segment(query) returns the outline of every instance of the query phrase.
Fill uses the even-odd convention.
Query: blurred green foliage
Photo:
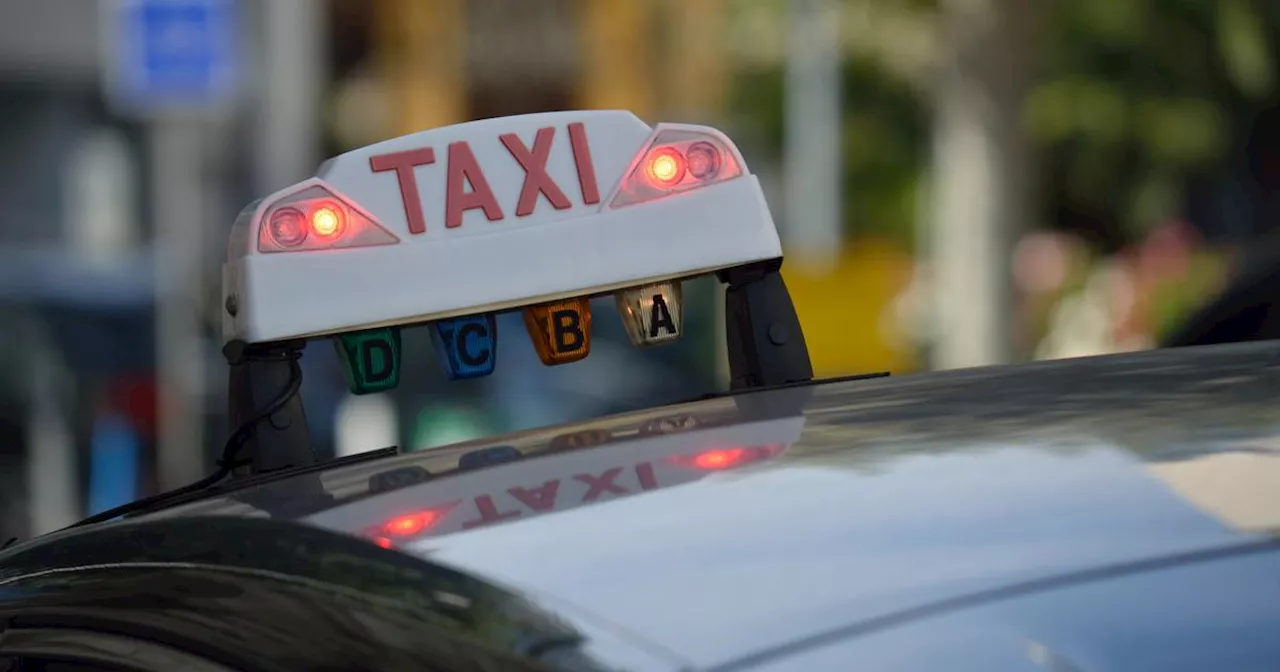
[[[881,65],[868,58],[855,57],[847,60],[842,73],[842,95],[844,99],[843,139],[843,203],[846,233],[852,235],[881,235],[899,240],[905,245],[913,245],[917,214],[918,192],[927,162],[928,122],[923,102],[908,82],[892,78]],[[745,73],[736,78],[731,94],[732,109],[746,111],[762,129],[769,161],[781,162],[784,122],[784,76],[781,70]]]
[[[1164,339],[1183,326],[1189,314],[1201,306],[1214,295],[1221,286],[1225,277],[1228,260],[1217,254],[1201,253],[1192,256],[1185,276],[1158,284],[1151,293],[1151,330],[1156,339]]]
[[[1223,169],[1249,129],[1238,120],[1246,119],[1274,100],[1273,50],[1280,32],[1280,14],[1276,3],[1260,0],[1072,0],[1053,3],[1039,56],[1040,76],[1029,94],[1026,107],[1027,130],[1040,149],[1044,175],[1043,188],[1047,206],[1057,210],[1057,223],[1092,221],[1103,243],[1123,244],[1143,235],[1163,219],[1181,215],[1188,181]]]
[[[1036,76],[1025,104],[1025,124],[1038,156],[1041,212],[1036,222],[1082,232],[1105,251],[1133,242],[1162,220],[1182,214],[1189,182],[1222,171],[1229,162],[1238,160],[1249,131],[1247,120],[1277,102],[1276,44],[1280,44],[1280,3],[1273,0],[1042,0],[1049,3],[1035,55]],[[899,50],[848,44],[843,75],[845,164],[843,177],[846,229],[851,235],[883,234],[911,246],[917,229],[919,192],[928,163],[928,73],[901,67]],[[783,74],[781,70],[739,72],[730,93],[732,109],[759,120],[764,141],[779,160],[783,137]],[[846,0],[844,12],[874,11],[873,30],[928,23],[937,36],[938,22],[928,3]],[[877,44],[893,45],[893,35],[876,38]]]

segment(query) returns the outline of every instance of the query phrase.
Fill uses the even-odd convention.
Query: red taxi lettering
[[[554,509],[559,486],[559,478],[547,482],[536,488],[529,489],[517,487],[509,489],[508,493],[518,500],[532,511],[548,511]]]
[[[468,529],[506,520],[517,518],[523,515],[518,511],[512,511],[500,512],[490,496],[486,495],[474,498],[475,503],[480,515],[480,519],[463,522],[463,528]]]
[[[622,468],[612,468],[597,476],[586,474],[579,474],[574,476],[575,479],[589,486],[588,492],[583,497],[582,502],[594,501],[606,492],[616,494],[627,494],[629,491],[613,482],[622,473]]]
[[[481,209],[489,221],[499,221],[506,217],[468,142],[459,141],[450,144],[447,151],[445,213],[445,228],[460,228],[466,210]],[[547,171],[547,165],[555,138],[556,127],[544,127],[537,129],[531,149],[514,133],[499,135],[499,140],[525,172],[515,212],[517,218],[534,214],[540,194],[557,210],[570,209],[573,204]],[[435,152],[431,146],[371,156],[370,167],[374,173],[395,172],[410,234],[426,233],[426,220],[414,168],[435,163]],[[581,121],[567,124],[571,149],[584,205],[600,203],[600,194],[585,127]]]
[[[454,142],[449,145],[448,154],[448,171],[446,191],[446,228],[455,228],[461,226],[463,214],[468,210],[479,208],[483,209],[485,216],[491,221],[501,220],[504,215],[474,155],[467,142]],[[463,191],[468,183],[471,188],[470,192]]]
[[[601,201],[584,124],[580,122],[569,123],[568,128],[574,160],[577,171],[584,204],[595,204]]]
[[[658,486],[656,477],[652,463],[644,462],[635,466],[635,471],[640,484],[641,489],[646,491],[656,489]]]
[[[534,213],[539,194],[545,195],[547,199],[555,209],[562,210],[571,207],[569,199],[546,171],[546,167],[555,133],[554,127],[545,127],[537,130],[532,151],[527,148],[516,134],[510,133],[500,136],[501,141],[525,172],[525,177],[515,213],[519,218]]]
[[[425,233],[425,221],[414,171],[415,167],[435,163],[434,150],[429,147],[417,149],[371,156],[370,167],[373,172],[395,171],[407,219],[409,232],[413,234]]]
[[[509,488],[506,492],[530,512],[539,513],[555,510],[562,479],[554,479],[532,488],[518,487]],[[574,475],[573,479],[587,486],[587,490],[578,503],[598,501],[605,493],[624,495],[632,492],[615,482],[624,472],[624,467],[615,467],[596,475],[586,473]],[[519,509],[501,510],[490,494],[473,498],[479,517],[462,523],[464,530],[518,518],[525,514]],[[633,469],[642,491],[654,490],[659,487],[652,462],[645,462],[634,465]]]

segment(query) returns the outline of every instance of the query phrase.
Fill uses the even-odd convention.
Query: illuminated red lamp
[[[679,183],[684,176],[686,171],[685,157],[676,149],[672,147],[660,147],[651,152],[646,161],[646,169],[645,174],[651,179],[655,186],[662,187],[672,186]]]
[[[311,229],[318,236],[322,238],[331,238],[341,235],[345,228],[345,224],[341,208],[335,203],[329,203],[321,202],[315,206],[311,213],[310,220]]]
[[[261,253],[273,253],[362,247],[397,244],[400,239],[376,222],[372,216],[351,202],[340,197],[324,186],[314,185],[273,203],[264,214],[264,222],[260,229],[258,248]]]
[[[610,203],[610,207],[614,208],[641,203],[726,181],[741,176],[743,169],[737,154],[724,139],[713,134],[695,130],[671,129],[660,133],[641,150],[635,163]]]

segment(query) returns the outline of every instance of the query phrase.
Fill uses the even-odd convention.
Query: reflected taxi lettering
[[[445,228],[460,227],[465,211],[480,209],[490,222],[506,218],[492,189],[467,140],[448,144],[446,158]],[[557,127],[550,126],[537,129],[531,147],[515,133],[502,134],[498,139],[525,174],[515,211],[516,218],[533,214],[540,199],[544,199],[557,211],[573,206],[563,189],[547,171],[547,164],[556,136]],[[417,167],[436,163],[436,150],[430,146],[370,156],[370,168],[374,173],[395,172],[411,235],[425,233],[427,224],[415,173]],[[584,125],[581,121],[566,125],[583,203],[590,206],[601,201]]]
[[[629,468],[614,467],[599,473],[588,473],[576,474],[567,479],[551,479],[535,487],[513,487],[504,491],[511,501],[495,501],[496,497],[507,500],[500,495],[481,495],[473,499],[478,514],[478,518],[462,521],[462,528],[468,529],[518,518],[528,512],[541,513],[553,510],[559,498],[568,487],[562,488],[562,483],[575,485],[582,491],[581,495],[573,494],[577,504],[599,501],[607,495],[622,496],[659,488],[653,464],[649,462],[642,462]],[[636,485],[632,485],[632,476]]]

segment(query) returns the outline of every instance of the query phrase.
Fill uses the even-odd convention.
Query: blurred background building
[[[293,0],[0,0],[0,325],[0,537],[44,532],[106,507],[203,476],[225,436],[225,366],[218,351],[219,267],[229,226],[242,205],[308,175],[323,158],[393,136],[477,118],[573,108],[625,108],[645,119],[710,123],[727,130],[764,183],[787,250],[786,273],[819,375],[957,367],[1145,348],[1218,288],[1241,253],[1270,235],[1280,211],[1279,4],[1265,0]],[[325,454],[347,454],[395,443],[413,451],[464,438],[691,398],[723,384],[718,287],[707,281],[688,288],[687,336],[680,345],[654,352],[633,350],[614,321],[600,320],[591,358],[548,370],[519,337],[500,339],[498,371],[485,381],[444,384],[421,328],[406,333],[406,376],[396,393],[355,399],[346,394],[334,355],[322,342],[307,348],[305,389],[314,437]],[[129,73],[163,65],[163,88],[139,90]],[[158,66],[143,47],[171,54]],[[198,9],[158,11],[166,1]],[[499,331],[522,334],[518,318]]]

